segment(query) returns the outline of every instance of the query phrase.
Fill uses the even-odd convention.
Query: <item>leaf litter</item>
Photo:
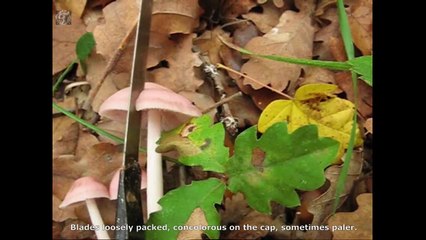
[[[269,86],[278,91],[297,98],[297,91],[303,86],[320,83],[335,84],[340,88],[335,91],[338,96],[322,93],[320,103],[313,103],[307,98],[301,108],[309,112],[308,117],[322,116],[314,111],[327,110],[327,99],[339,99],[352,101],[352,85],[347,73],[278,62],[242,54],[226,46],[218,37],[257,53],[320,60],[345,61],[346,57],[341,39],[335,1],[307,1],[253,0],[197,1],[172,0],[168,1],[155,1],[148,58],[149,79],[165,86],[187,97],[202,110],[220,101],[217,89],[222,87],[227,97],[239,92],[245,93],[225,103],[239,123],[240,134],[234,138],[225,134],[210,143],[214,149],[208,155],[249,163],[252,168],[261,173],[261,178],[250,178],[233,174],[239,168],[219,160],[202,163],[212,169],[230,175],[230,189],[244,194],[225,191],[224,201],[216,195],[216,204],[223,203],[222,207],[212,205],[198,208],[194,204],[188,212],[188,216],[179,220],[178,225],[194,225],[219,224],[239,226],[249,225],[290,226],[296,223],[294,216],[302,208],[285,207],[277,203],[282,196],[269,200],[253,201],[260,196],[252,194],[250,180],[272,180],[260,170],[269,172],[267,165],[276,151],[272,149],[275,143],[263,139],[273,132],[252,138],[255,143],[253,148],[265,140],[269,146],[258,152],[241,147],[241,139],[250,132],[254,136],[256,124],[262,125],[262,111],[275,101],[293,101],[265,87]],[[96,46],[86,60],[87,71],[83,72],[80,65],[77,70],[77,77],[69,77],[71,81],[87,81],[93,90],[98,84],[99,89],[90,105],[95,117],[90,120],[97,126],[108,130],[118,136],[124,137],[124,125],[96,118],[96,114],[103,101],[119,90],[128,87],[134,43],[134,28],[138,11],[137,0],[130,0],[64,1],[58,0],[55,7],[71,9],[73,15],[72,24],[65,26],[53,25],[53,65],[52,74],[57,76],[77,57],[75,50],[78,39],[86,32],[93,32]],[[95,236],[93,231],[70,231],[70,224],[91,224],[86,207],[82,204],[66,209],[57,208],[74,180],[82,176],[95,176],[107,186],[114,173],[121,165],[122,151],[121,146],[79,126],[71,120],[54,111],[53,126],[53,217],[52,235],[63,239],[72,238],[90,238]],[[310,188],[296,191],[296,196],[301,197],[301,202],[312,215],[311,224],[348,225],[360,224],[354,214],[343,217],[342,212],[365,211],[372,208],[362,191],[351,191],[363,175],[362,153],[358,150],[352,160],[341,207],[336,215],[329,217],[340,164],[321,167],[327,183],[319,182]],[[201,238],[205,233],[211,237],[251,239],[263,237],[313,239],[321,237],[325,239],[343,239],[372,236],[367,222],[357,231],[328,232],[324,231],[292,232],[280,231],[273,233],[266,231],[174,231],[172,239]],[[371,0],[352,0],[346,2],[354,42],[361,55],[367,56],[372,54]],[[366,135],[372,136],[372,87],[359,80],[359,112],[364,119],[360,123],[366,130]],[[202,61],[205,55],[212,64],[221,63],[245,75],[239,75],[225,70],[217,69],[224,77],[219,85],[203,72],[207,62]],[[196,137],[175,139],[176,146],[203,149],[210,140],[207,132]],[[105,224],[115,224],[115,202],[103,198],[98,202]],[[198,177],[192,184],[218,185],[221,192],[225,185],[207,177],[215,176],[221,178],[220,174],[209,172]],[[80,114],[81,102],[76,105],[74,100],[86,98],[70,96],[65,99],[65,108]],[[215,123],[223,116],[223,109],[215,108],[208,113]],[[99,85],[102,75],[113,57],[115,61],[104,81]],[[201,197],[207,188],[200,187],[190,198]],[[194,155],[194,160],[182,160],[186,163],[193,161],[194,168],[203,173]],[[241,148],[257,157],[251,158],[241,157]],[[221,137],[228,142],[229,152],[219,145]],[[168,186],[178,186],[177,180],[170,176]],[[311,193],[322,193],[318,198],[305,198]],[[145,166],[145,154],[140,154],[141,166]],[[190,170],[187,179],[193,179],[195,171]],[[261,192],[268,188],[265,184],[254,192]],[[261,213],[252,208],[258,208],[273,215]],[[359,206],[357,211],[355,198],[360,199]],[[53,99],[61,105],[64,99]],[[236,187],[236,180],[245,183]],[[258,80],[261,84],[251,81],[248,77]],[[115,54],[121,46],[122,52]],[[217,136],[214,131],[209,135]],[[262,152],[267,153],[264,159]]]

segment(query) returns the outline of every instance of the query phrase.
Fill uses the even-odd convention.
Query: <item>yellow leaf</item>
[[[313,124],[318,126],[319,136],[324,137],[330,137],[340,142],[339,159],[347,147],[349,142],[353,116],[354,112],[354,107],[353,103],[347,100],[336,97],[333,93],[337,89],[337,85],[325,84],[308,84],[301,87],[296,91],[294,100],[277,100],[270,103],[263,111],[259,119],[258,126],[258,130],[263,133],[271,126],[276,123],[284,121],[288,123],[288,129],[291,132],[304,125]],[[357,129],[355,146],[362,145],[362,138],[359,129]]]

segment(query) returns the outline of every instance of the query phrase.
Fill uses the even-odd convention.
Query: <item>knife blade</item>
[[[116,225],[118,228],[115,233],[115,239],[136,239],[134,240],[144,239],[144,232],[135,230],[137,226],[144,225],[142,211],[142,201],[140,195],[140,190],[141,170],[138,162],[141,115],[140,111],[136,111],[135,104],[137,98],[144,87],[144,83],[146,78],[146,68],[149,43],[149,36],[151,23],[151,19],[153,0],[141,0],[139,18],[137,28],[130,84],[130,102],[127,117],[124,145],[123,165],[120,171],[119,186],[117,202]]]

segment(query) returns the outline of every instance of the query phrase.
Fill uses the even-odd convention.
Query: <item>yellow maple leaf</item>
[[[320,137],[330,137],[340,142],[340,147],[338,157],[340,159],[348,145],[351,131],[353,116],[355,112],[354,104],[347,100],[339,98],[333,94],[337,89],[337,85],[327,84],[308,84],[299,88],[296,92],[294,100],[277,100],[270,103],[264,110],[259,118],[258,127],[259,132],[264,132],[275,123],[284,121],[288,123],[288,130],[291,132],[302,126],[310,124],[317,125]],[[357,128],[355,146],[360,146],[362,143],[362,138],[359,130]]]

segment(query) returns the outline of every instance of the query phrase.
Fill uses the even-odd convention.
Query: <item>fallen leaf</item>
[[[369,118],[365,121],[364,126],[364,127],[367,131],[366,134],[370,133],[373,134],[373,118]]]
[[[254,24],[250,22],[244,22],[239,24],[238,24],[236,29],[234,30],[233,35],[233,43],[240,46],[245,46],[252,38],[257,37],[261,34],[259,32],[258,30]]]
[[[62,222],[68,219],[77,219],[77,217],[74,212],[75,208],[74,206],[68,207],[64,209],[60,209],[59,206],[62,202],[63,201],[53,194],[52,197],[52,220],[56,222]]]
[[[198,0],[155,0],[153,7],[153,13],[151,27],[151,31],[153,31],[169,35],[169,34],[180,33],[188,34],[193,32],[193,31],[199,24],[198,20],[202,12],[202,10],[198,4]]]
[[[244,47],[248,50],[258,54],[269,55],[278,55],[297,58],[306,58],[310,59],[312,56],[312,46],[314,29],[311,23],[311,18],[303,12],[298,13],[288,10],[281,15],[279,24],[274,27],[267,33],[261,37],[255,37]],[[251,57],[249,61],[242,66],[241,72],[279,91],[285,90],[290,82],[294,82],[298,79],[301,73],[302,66],[294,64],[285,63],[257,57]],[[264,87],[248,79],[243,79],[244,84],[251,85],[255,90]]]
[[[263,9],[262,13],[254,12],[250,12],[246,14],[243,15],[244,18],[253,21],[254,23],[261,32],[266,33],[268,32],[275,26],[279,23],[279,19],[282,14],[286,9],[284,8],[276,8],[270,0],[268,3],[261,5],[262,10]]]
[[[363,81],[358,79],[358,112],[365,118],[372,117],[373,107],[373,98],[372,100],[373,91],[372,87]],[[352,78],[350,73],[344,72],[335,73],[336,84],[344,91],[346,92],[346,96],[348,100],[354,102],[353,89]]]
[[[69,220],[67,221],[66,221],[62,231],[61,234],[61,239],[97,239],[94,231],[90,230],[86,230],[74,229],[70,228],[73,226],[75,227],[77,225],[84,226],[90,223],[79,220]]]
[[[97,8],[93,9],[89,8],[90,9],[86,9],[86,11],[83,17],[84,24],[86,25],[86,31],[89,32],[93,32],[96,26],[105,23],[104,20],[105,20],[102,11],[102,9]]]
[[[58,105],[66,110],[71,112],[75,111],[76,107],[75,100],[74,98],[64,98],[64,100],[63,101],[59,101],[55,98],[52,98],[52,102],[56,103]],[[52,114],[57,114],[62,113],[54,108],[52,110]]]
[[[212,97],[211,97],[208,95],[195,92],[181,91],[183,92],[179,92],[179,94],[185,97],[189,100],[199,109],[206,109],[210,107],[215,104],[215,102]],[[216,109],[213,109],[207,113],[204,113],[208,115],[213,119],[217,111]]]
[[[52,142],[53,148],[52,146],[53,157],[57,157],[61,155],[70,154],[74,154],[75,149],[77,145],[79,130],[79,125],[73,120],[65,116],[53,118],[53,130],[52,128],[53,134]]]
[[[57,176],[54,172],[53,174],[52,189],[53,196],[54,195],[61,201],[62,201],[72,184],[76,179],[75,178],[71,178],[58,175]]]
[[[63,227],[61,223],[53,221],[52,222],[52,239],[60,239],[60,235],[62,231]]]
[[[52,75],[56,74],[67,67],[76,57],[75,49],[76,43],[80,37],[86,32],[85,29],[86,27],[80,18],[73,14],[72,17],[72,24],[68,25],[56,25],[53,21],[52,50]],[[54,21],[54,18],[51,20]]]
[[[317,83],[332,84],[336,84],[334,73],[328,69],[316,67],[305,67],[304,70],[304,75],[303,79],[299,79],[298,86],[302,86],[303,85]]]
[[[324,169],[332,163],[335,159],[339,146],[338,142],[330,138],[319,138],[317,126],[312,125],[301,127],[290,134],[288,131],[287,124],[282,121],[273,125],[259,138],[257,138],[257,126],[253,126],[238,135],[235,141],[234,155],[228,160],[225,173],[229,176],[228,185],[228,189],[234,193],[239,192],[243,193],[250,207],[262,213],[271,214],[271,209],[270,202],[273,201],[288,207],[294,207],[300,205],[300,200],[298,195],[296,189],[307,191],[316,189],[325,183]],[[276,152],[277,148],[282,149],[282,151]],[[255,151],[262,153],[254,155]]]
[[[250,97],[246,95],[242,95],[233,99],[232,101],[228,102],[229,107],[231,112],[234,117],[238,119],[238,127],[241,128],[245,128],[257,124],[261,112],[254,104]]]
[[[251,9],[257,5],[255,0],[226,0],[228,1],[224,1],[222,6],[221,7],[221,13],[223,17],[232,19],[244,14],[248,13],[250,9]]]
[[[254,211],[252,211],[241,220],[238,225],[238,230],[230,231],[225,237],[225,239],[260,239],[265,236],[270,232],[266,229],[260,230],[261,226],[268,226],[268,227],[273,225],[273,220],[271,216]],[[251,229],[246,231],[243,226],[246,226],[249,225],[256,228],[256,230]]]
[[[337,9],[335,8],[329,8],[325,13],[318,17],[319,21],[322,26],[315,34],[313,56],[318,56],[318,60],[341,61],[345,61],[347,60],[345,51],[343,46],[343,42],[341,38],[339,22],[338,21]],[[334,5],[336,1],[334,0]]]
[[[198,54],[192,52],[192,40],[194,35],[192,34],[190,35],[182,35],[178,41],[175,49],[166,59],[168,63],[168,68],[164,67],[155,69],[150,72],[152,77],[153,81],[163,86],[166,86],[170,89],[176,92],[185,91],[191,91],[193,92],[204,82],[195,76],[193,68],[200,66],[196,63],[200,63],[196,59],[198,58]]]
[[[320,17],[330,8],[332,7],[336,7],[336,0],[322,0],[318,1],[317,7],[315,12],[315,16]]]
[[[119,152],[118,147],[112,144],[108,143],[99,143],[86,150],[87,151],[77,163],[77,165],[80,169],[84,169],[84,170],[79,177],[90,176],[94,178],[104,184],[108,185],[112,178],[115,172],[121,167],[123,159],[123,153]]]
[[[348,14],[348,18],[351,29],[353,40],[358,49],[360,49],[363,55],[372,55],[372,0],[357,0],[352,3],[350,7],[350,13]]]
[[[340,161],[340,157],[344,152],[348,145],[351,133],[353,119],[354,107],[353,103],[347,100],[336,97],[333,93],[337,90],[337,86],[329,84],[308,84],[299,88],[296,92],[294,100],[277,100],[271,103],[262,113],[259,119],[258,127],[260,132],[263,132],[275,123],[283,121],[288,123],[289,131],[292,132],[302,126],[313,124],[318,126],[319,135],[323,137],[330,137],[337,140],[341,143],[338,158]],[[362,138],[359,129],[357,129],[356,136],[355,146],[360,146],[362,143]]]
[[[99,143],[99,140],[92,134],[88,132],[80,130],[78,142],[76,147],[75,154],[76,159],[80,159],[92,146]]]
[[[222,46],[224,45],[217,36],[220,36],[229,41],[230,41],[229,34],[222,30],[223,29],[219,26],[210,31],[210,30],[205,31],[202,35],[194,39],[194,45],[198,46],[199,49],[202,54],[208,53],[209,58],[212,64],[216,64],[221,62],[219,52]]]
[[[358,205],[358,209],[353,212],[339,212],[329,218],[328,222],[329,228],[337,228],[333,233],[333,240],[348,239],[373,239],[372,232],[372,193],[365,193],[360,195],[356,198]],[[344,225],[348,227],[353,225],[353,229],[341,229]]]
[[[192,227],[199,226],[208,226],[204,213],[201,208],[199,208],[194,209],[194,210],[185,224],[185,226],[194,226]],[[179,233],[179,234],[177,238],[178,240],[197,239],[201,239],[201,235],[203,234],[203,230],[184,230]]]
[[[325,175],[330,184],[329,188],[320,196],[312,201],[308,207],[308,211],[314,215],[311,225],[323,225],[326,219],[331,215],[335,198],[335,192],[339,175],[342,167],[337,165],[334,165],[326,169]],[[352,159],[349,166],[348,175],[345,185],[345,191],[341,194],[340,205],[344,203],[348,196],[356,179],[358,178],[362,171],[363,162],[362,155],[362,151],[354,151],[353,154]],[[323,234],[322,231],[309,231],[306,239],[319,239],[321,234]]]
[[[63,9],[71,11],[74,16],[74,14],[79,18],[80,18],[85,8],[87,0],[55,0],[58,5],[59,5],[61,9]]]
[[[91,0],[90,2],[89,0],[88,7],[90,8],[101,7],[103,8],[111,2],[115,0]]]
[[[224,210],[220,210],[221,216],[221,223],[226,225],[238,223],[245,216],[252,211],[253,211],[248,205],[242,193],[237,193],[233,195],[232,194],[231,198],[225,198],[224,203]]]

